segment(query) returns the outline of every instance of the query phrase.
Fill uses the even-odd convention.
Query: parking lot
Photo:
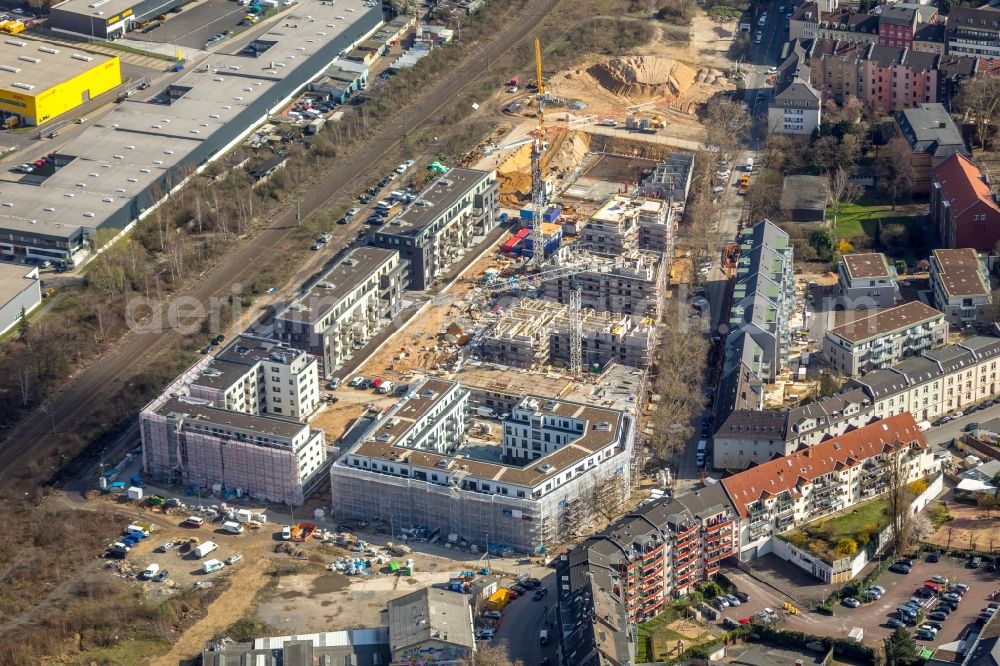
[[[960,639],[975,623],[977,617],[988,602],[989,595],[1000,587],[1000,576],[995,572],[986,571],[985,565],[978,569],[967,569],[965,558],[943,557],[936,563],[916,559],[909,575],[889,571],[882,575],[877,584],[886,589],[886,594],[880,599],[853,609],[839,604],[835,607],[833,618],[806,610],[795,616],[789,615],[784,618],[784,628],[837,637],[846,637],[853,627],[861,627],[864,631],[864,642],[871,645],[876,644],[891,633],[892,629],[886,622],[898,606],[907,601],[924,582],[934,576],[945,576],[950,583],[961,582],[970,585],[970,589],[955,611],[945,620],[940,622],[942,628],[933,641],[919,641],[921,645],[932,647]],[[753,615],[767,606],[779,611],[788,598],[773,588],[760,582],[743,572],[734,571],[725,573],[740,589],[750,595],[750,601],[736,608],[726,608],[721,614],[736,620]]]
[[[173,44],[190,48],[204,49],[208,40],[212,35],[236,28],[247,12],[247,8],[231,0],[201,0],[185,7],[179,14],[167,13],[167,20],[159,27],[147,33],[136,31],[129,34],[129,38]]]

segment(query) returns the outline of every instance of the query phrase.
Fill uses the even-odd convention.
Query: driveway
[[[889,615],[901,604],[909,600],[917,588],[932,576],[941,575],[952,581],[971,585],[971,589],[960,604],[958,610],[942,623],[943,627],[933,642],[919,642],[929,648],[960,639],[975,623],[975,619],[986,605],[990,592],[1000,587],[1000,577],[981,568],[976,570],[966,568],[966,559],[942,557],[940,562],[915,561],[911,573],[905,575],[886,571],[877,583],[888,590],[882,599],[855,609],[836,604],[833,617],[805,610],[798,615],[785,615],[783,622],[784,628],[816,634],[845,638],[853,627],[861,627],[864,631],[863,643],[876,646],[893,631],[886,624]],[[767,607],[780,611],[788,596],[738,570],[731,570],[724,573],[740,590],[750,594],[751,600],[737,608],[724,609],[723,615],[737,619],[747,617]]]

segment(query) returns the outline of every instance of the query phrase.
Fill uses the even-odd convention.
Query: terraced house
[[[791,346],[791,334],[788,322],[794,303],[793,249],[787,233],[766,220],[739,232],[740,254],[728,323],[731,330],[726,339],[725,357],[717,409],[721,419],[738,405],[750,400],[749,393],[756,393],[762,384],[774,381],[779,372],[787,367]]]

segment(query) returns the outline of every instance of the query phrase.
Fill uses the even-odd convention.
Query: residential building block
[[[1000,239],[1000,202],[982,172],[965,155],[957,154],[948,157],[931,170],[930,213],[932,224],[945,247],[952,248],[968,247],[981,252],[992,252]]]
[[[844,255],[838,266],[838,287],[840,303],[848,310],[861,309],[888,308],[894,305],[899,296],[898,276],[894,267],[890,266],[883,253],[860,253]]]
[[[828,363],[846,375],[855,376],[889,366],[905,358],[944,344],[947,339],[948,325],[942,313],[918,301],[912,301],[850,322],[828,330],[823,341],[823,356]]]
[[[950,324],[954,326],[971,326],[976,324],[992,322],[994,317],[989,277],[985,265],[976,250],[969,248],[959,249],[934,249],[930,261],[930,284],[935,307],[943,313]]]

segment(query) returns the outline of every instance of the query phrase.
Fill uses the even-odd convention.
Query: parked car
[[[744,602],[750,602],[750,595],[745,592],[738,591],[733,594],[741,601]]]
[[[903,564],[898,561],[889,567],[889,570],[897,573],[906,574],[910,573],[911,567]]]
[[[164,553],[169,551],[175,548],[178,544],[174,541],[167,541],[160,545],[156,550],[158,552]]]
[[[484,618],[495,619],[499,619],[502,617],[502,613],[500,611],[490,610],[491,611],[486,611],[482,613]]]
[[[952,593],[946,593],[941,595],[942,599],[949,602],[958,603],[961,601],[961,597],[959,595]]]
[[[536,590],[532,596],[533,601],[539,601],[543,599],[546,595],[546,590],[540,589]]]
[[[241,561],[244,557],[240,554],[233,554],[227,558],[224,562],[227,565],[233,565]]]
[[[861,602],[857,599],[853,597],[848,597],[843,599],[841,603],[845,606],[851,608],[856,608],[860,606]]]
[[[935,612],[930,613],[927,617],[932,620],[943,621],[948,618],[948,614],[938,610],[933,611]]]
[[[907,626],[907,623],[903,620],[899,618],[895,617],[889,617],[886,624],[891,628],[899,628]]]
[[[739,599],[733,595],[729,594],[730,595],[725,595],[725,599],[729,602],[730,606],[734,607],[738,607],[741,603]]]
[[[926,561],[932,563],[936,563],[940,561],[941,551],[935,550],[928,554]]]
[[[285,541],[291,540],[291,527],[288,525],[283,525],[281,533],[281,539]]]
[[[914,638],[917,640],[921,640],[928,641],[933,640],[936,636],[936,632],[932,632],[924,629],[920,629],[914,633]]]

